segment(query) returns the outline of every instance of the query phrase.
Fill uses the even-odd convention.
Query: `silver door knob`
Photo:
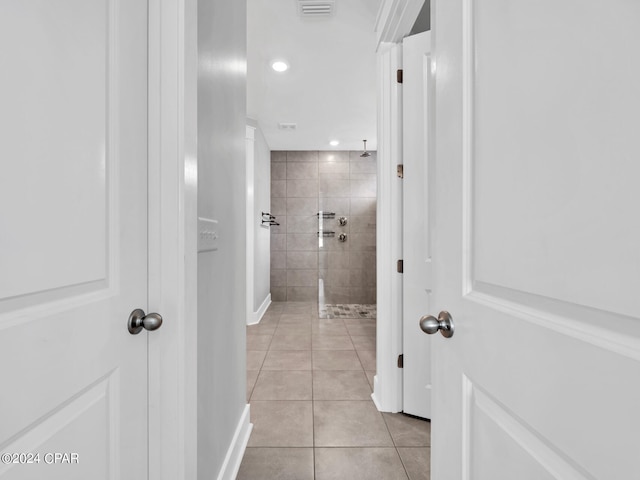
[[[438,319],[430,315],[426,315],[420,318],[419,324],[422,331],[427,334],[433,334],[439,331],[446,338],[452,337],[454,333],[454,326],[451,315],[446,311],[441,311],[439,314]]]
[[[155,313],[145,314],[144,310],[140,309],[136,309],[131,312],[128,322],[128,331],[133,335],[139,334],[144,329],[151,331],[158,329],[162,324],[163,320],[161,314]]]

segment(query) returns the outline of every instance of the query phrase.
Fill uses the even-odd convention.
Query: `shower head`
[[[368,152],[367,153],[366,144],[366,140],[363,140],[364,146],[364,150],[360,157],[368,157],[372,155]]]

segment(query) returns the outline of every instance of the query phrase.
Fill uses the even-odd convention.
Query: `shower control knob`
[[[342,227],[343,226],[347,225],[347,217],[340,217],[339,219],[339,223]]]
[[[346,242],[347,238],[347,235],[345,233],[341,233],[338,237],[338,240],[341,242]]]

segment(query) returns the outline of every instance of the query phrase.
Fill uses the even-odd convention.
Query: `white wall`
[[[268,305],[270,297],[270,232],[269,227],[261,226],[261,212],[270,212],[270,201],[271,163],[270,159],[271,153],[269,147],[261,130],[258,125],[255,130],[254,179],[254,211],[253,217],[256,227],[254,231],[254,290],[253,311],[260,315],[254,320],[258,321],[261,314],[261,309]]]
[[[236,430],[246,416],[246,407],[245,267],[246,263],[245,180],[246,69],[246,1],[198,0],[198,216],[218,221],[218,250],[198,253],[198,478],[218,479],[222,469],[229,469],[221,478],[233,478],[233,466],[228,466],[228,453],[236,441]]]

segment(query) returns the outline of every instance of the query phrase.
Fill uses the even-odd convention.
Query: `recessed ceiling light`
[[[274,61],[272,64],[272,68],[277,72],[283,72],[287,70],[288,70],[289,66],[286,62],[282,61]]]
[[[332,140],[328,143],[332,146],[336,146],[339,145],[340,142],[337,140]]]

